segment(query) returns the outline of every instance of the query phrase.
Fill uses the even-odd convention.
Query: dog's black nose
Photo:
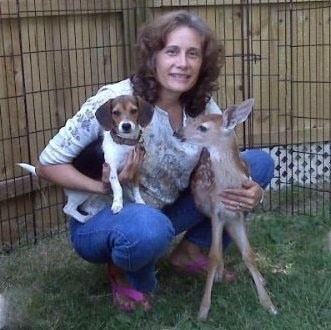
[[[131,124],[129,123],[124,123],[122,126],[123,131],[126,132],[130,132],[131,130]]]

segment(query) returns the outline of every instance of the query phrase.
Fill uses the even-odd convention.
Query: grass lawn
[[[152,312],[146,313],[139,311],[129,315],[120,312],[112,306],[105,265],[90,264],[80,259],[71,248],[65,236],[45,240],[37,245],[18,249],[9,255],[0,255],[0,291],[9,304],[7,314],[8,329],[133,329],[164,330],[177,329],[181,330],[204,329],[331,329],[331,253],[327,246],[328,233],[331,229],[330,218],[319,216],[281,216],[267,213],[253,215],[248,223],[250,240],[256,253],[259,269],[265,277],[273,301],[279,312],[278,316],[272,316],[259,304],[254,284],[235,247],[231,247],[226,256],[226,263],[230,263],[238,271],[238,280],[233,284],[214,284],[213,298],[208,320],[204,322],[197,321],[197,314],[205,280],[204,277],[194,277],[175,274],[164,259],[158,266],[159,286],[155,294]]]

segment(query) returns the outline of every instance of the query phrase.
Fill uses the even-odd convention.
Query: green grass
[[[0,290],[10,303],[9,315],[10,329],[142,329],[146,330],[239,329],[331,329],[331,252],[325,248],[327,235],[331,228],[330,220],[326,217],[318,216],[312,217],[302,216],[284,217],[265,213],[256,215],[254,220],[249,220],[249,234],[251,243],[255,250],[260,271],[264,274],[273,301],[280,313],[276,316],[272,316],[259,304],[254,284],[235,247],[231,247],[226,257],[226,263],[231,263],[238,272],[238,280],[233,284],[214,284],[211,310],[207,322],[199,322],[196,317],[204,285],[204,277],[181,276],[173,272],[165,260],[160,263],[158,272],[159,284],[153,302],[153,310],[150,314],[139,311],[129,315],[120,312],[112,306],[110,296],[105,266],[90,264],[80,259],[71,248],[65,236],[46,240],[35,246],[20,248],[11,254],[0,256]]]

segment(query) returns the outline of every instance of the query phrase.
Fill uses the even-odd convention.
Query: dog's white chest
[[[134,146],[122,144],[118,144],[114,142],[109,132],[105,132],[104,137],[103,143],[102,147],[103,147],[105,162],[107,162],[111,167],[112,168],[116,168],[119,172],[124,166],[130,151],[134,149]]]

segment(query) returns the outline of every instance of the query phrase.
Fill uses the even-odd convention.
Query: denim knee
[[[262,150],[256,149],[251,149],[243,152],[241,154],[243,158],[247,163],[249,167],[251,176],[253,180],[259,184],[262,188],[266,188],[266,187],[271,181],[274,176],[275,165],[274,161],[270,155],[266,152]]]
[[[113,242],[112,259],[114,263],[126,271],[135,272],[144,267],[150,263],[154,263],[167,253],[175,236],[175,231],[171,222],[168,217],[158,210],[147,206],[140,208],[139,215],[135,215],[131,220],[130,224],[117,227],[115,241]],[[119,231],[122,235],[118,235]],[[124,236],[126,240],[122,240]]]
[[[105,208],[87,222],[83,224],[75,220],[71,220],[71,241],[77,253],[84,259],[90,262],[99,263],[113,262],[123,269],[128,271],[132,271],[138,269],[152,260],[154,261],[166,253],[175,234],[171,221],[160,211],[147,205],[139,204],[128,204],[118,213],[114,215],[110,208]]]

